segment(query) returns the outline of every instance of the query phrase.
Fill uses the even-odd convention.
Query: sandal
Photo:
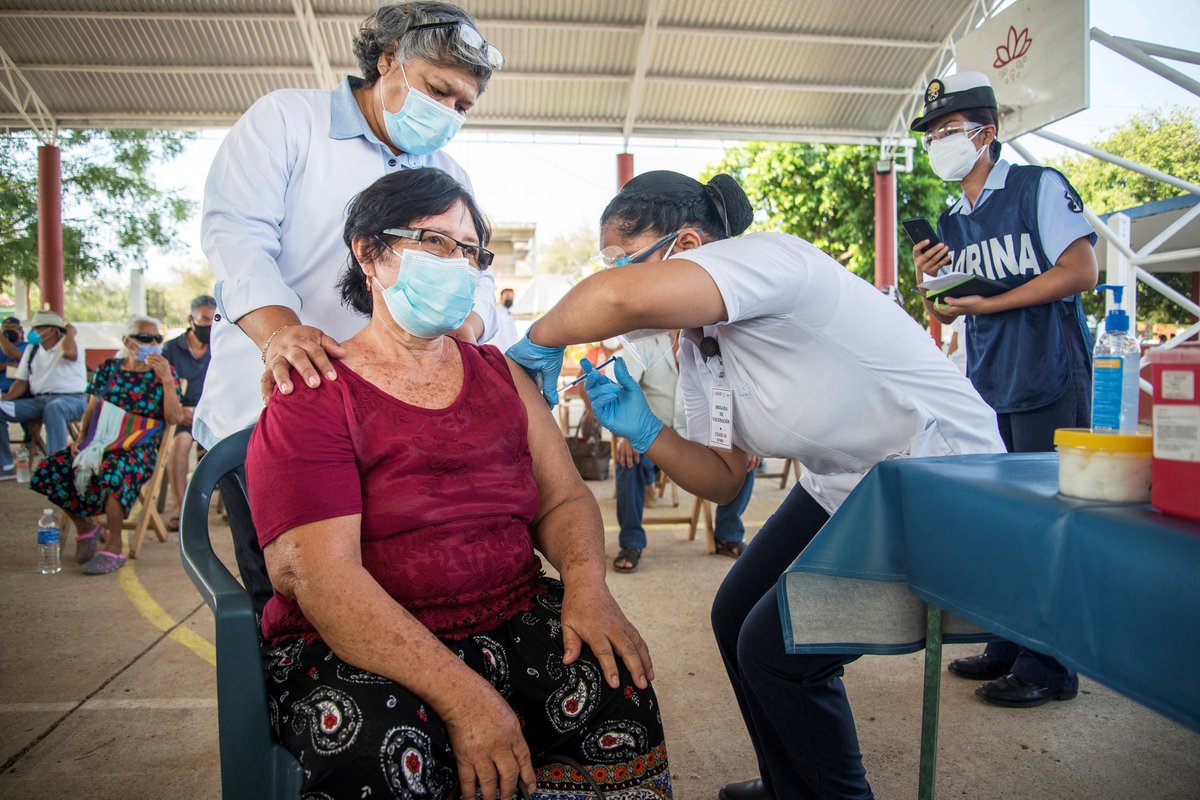
[[[126,556],[108,551],[100,551],[81,568],[82,573],[88,575],[99,575],[111,573],[126,565],[127,561]]]
[[[718,540],[715,543],[716,548],[714,552],[715,554],[727,556],[736,560],[744,552],[745,546],[743,542],[729,542]]]
[[[179,531],[179,516],[171,516],[167,518],[165,525],[168,531],[175,532]]]
[[[632,572],[637,569],[643,549],[622,547],[619,552],[613,563],[614,569],[618,571],[627,573]],[[622,566],[617,562],[624,562],[629,566]]]
[[[100,524],[94,524],[85,534],[76,534],[74,561],[79,564],[85,564],[95,556],[99,546],[99,539],[102,528]]]

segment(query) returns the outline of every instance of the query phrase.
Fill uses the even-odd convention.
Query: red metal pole
[[[942,346],[942,323],[935,318],[931,317],[929,319],[929,333],[936,344],[940,347]],[[958,346],[962,347],[964,342],[960,341]]]
[[[896,224],[897,220],[895,171],[893,162],[885,161],[876,163],[874,181],[875,199],[875,287],[881,290],[897,286],[896,266],[897,262],[896,243]]]
[[[634,177],[634,159],[633,154],[625,152],[617,155],[617,188],[619,190],[630,180]]]
[[[38,150],[38,258],[39,286],[42,307],[64,314],[63,248],[61,206],[62,202],[60,150],[54,145],[41,145]]]

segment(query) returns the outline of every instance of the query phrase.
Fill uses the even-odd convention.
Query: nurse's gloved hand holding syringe
[[[536,385],[540,388],[551,409],[558,403],[557,383],[560,375],[565,348],[544,346],[533,343],[527,335],[509,349],[505,354],[514,361],[522,366]]]
[[[618,357],[615,361],[614,372],[618,382],[613,381],[599,372],[586,357],[579,362],[585,374],[585,384],[595,417],[606,428],[616,435],[626,438],[634,449],[640,454],[645,454],[664,427],[664,423],[655,416],[649,407],[643,391],[637,381],[630,376],[623,359]]]

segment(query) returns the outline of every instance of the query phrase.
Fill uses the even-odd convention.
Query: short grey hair
[[[162,323],[157,318],[141,315],[133,315],[128,318],[126,325],[126,336],[130,336],[138,332],[138,326],[144,324],[151,324],[155,326],[161,334],[162,330]]]
[[[465,46],[457,35],[446,36],[447,28],[429,28],[409,33],[413,26],[434,22],[456,20],[477,29],[473,17],[461,7],[441,2],[385,3],[364,20],[353,42],[353,50],[363,77],[368,85],[373,85],[380,76],[378,62],[381,56],[393,50],[397,62],[402,63],[414,57],[428,61],[438,66],[464,70],[476,79],[481,95],[493,71],[479,50]]]
[[[217,308],[217,301],[212,295],[203,294],[194,298],[191,302],[190,309],[192,313],[196,312],[199,308]]]

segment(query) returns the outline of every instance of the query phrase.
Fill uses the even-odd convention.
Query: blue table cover
[[[1000,454],[887,461],[872,470],[779,581],[780,607],[788,652],[908,653],[923,646],[925,601],[948,611],[946,641],[982,640],[987,630],[1049,655],[1192,729],[1200,730],[1200,525],[1158,513],[1148,505],[1115,505],[1058,496],[1056,454]]]

